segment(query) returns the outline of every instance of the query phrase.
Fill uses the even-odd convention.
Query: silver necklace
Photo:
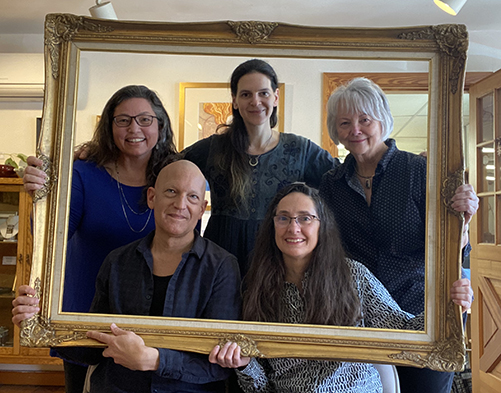
[[[273,134],[273,130],[271,130],[270,136],[267,141],[263,149],[264,151],[264,152],[256,156],[249,155],[249,165],[253,167],[257,166],[259,162],[259,157],[260,159],[261,155],[265,153],[268,146],[272,138]]]
[[[362,175],[358,172],[356,167],[355,166],[355,171],[358,177],[365,179],[365,188],[369,190],[372,186],[372,182],[374,175],[368,176],[364,176]]]
[[[144,231],[148,224],[150,220],[152,212],[152,209],[148,208],[142,212],[137,212],[132,208],[128,202],[126,197],[119,179],[118,163],[115,161],[115,167],[117,178],[117,186],[119,191],[119,195],[123,213],[127,223],[130,229],[135,233],[140,233]],[[124,205],[123,200],[131,212],[136,215],[143,215],[149,211],[148,217],[143,227],[139,230],[135,230],[131,225]]]

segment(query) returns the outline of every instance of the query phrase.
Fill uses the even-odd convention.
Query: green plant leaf
[[[7,160],[6,158],[5,165],[9,165],[15,168],[18,168],[18,164],[11,158],[8,158]]]
[[[21,159],[22,161],[27,162],[27,156],[24,154],[21,153],[17,154],[17,157]]]

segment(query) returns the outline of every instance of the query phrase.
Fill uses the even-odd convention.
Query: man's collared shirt
[[[199,236],[196,231],[194,243],[190,251],[184,254],[168,285],[164,307],[164,317],[171,317],[234,320],[239,319],[241,310],[240,275],[236,258],[212,242]],[[71,352],[70,359],[80,360],[90,364],[99,364],[91,377],[91,392],[172,392],[176,391],[191,392],[224,392],[224,381],[232,371],[210,363],[207,355],[159,348],[160,360],[159,368],[153,372],[132,371],[114,363],[113,359],[102,357],[101,352],[83,347],[79,353]],[[105,260],[97,278],[96,294],[90,310],[95,313],[135,315],[148,316],[153,298],[153,259],[150,247],[154,235],[154,231],[144,238],[111,252]]]

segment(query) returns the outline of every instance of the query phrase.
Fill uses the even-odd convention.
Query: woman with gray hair
[[[320,193],[334,213],[345,249],[350,257],[363,263],[385,286],[402,309],[413,314],[424,312],[425,278],[426,182],[426,158],[411,153],[398,150],[395,141],[388,138],[393,129],[393,120],[387,98],[378,85],[365,78],[356,78],[335,91],[329,99],[327,122],[330,136],[336,144],[342,143],[350,153],[342,165],[325,174],[320,185]],[[450,393],[453,374],[406,367],[398,367],[402,393],[419,392]],[[467,223],[478,208],[478,199],[471,185],[463,185],[458,188],[452,200],[454,209],[465,213]],[[463,248],[467,245],[468,238],[466,232],[463,237]]]

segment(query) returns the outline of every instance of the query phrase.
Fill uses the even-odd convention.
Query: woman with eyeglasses
[[[169,117],[156,93],[144,86],[132,85],[119,89],[106,103],[92,139],[87,145],[87,157],[85,161],[79,160],[74,162],[73,169],[65,278],[62,310],[69,312],[88,312],[94,295],[96,277],[103,261],[109,252],[145,236],[154,229],[154,219],[152,210],[148,208],[143,193],[145,187],[151,180],[156,166],[160,165],[168,155],[176,153]],[[27,191],[32,192],[44,186],[45,173],[33,166],[43,164],[36,158],[30,156],[23,180]],[[86,368],[65,363],[66,391],[82,393]]]
[[[425,272],[427,159],[398,149],[395,140],[389,138],[393,128],[393,119],[387,97],[378,85],[366,78],[356,78],[345,85],[338,87],[329,99],[327,120],[329,133],[335,144],[343,144],[350,153],[342,165],[324,175],[319,192],[334,213],[346,252],[365,265],[385,286],[403,310],[416,314],[423,312],[425,305]],[[450,393],[454,374],[410,367],[398,367],[402,393],[423,392]],[[471,185],[461,185],[455,192],[452,206],[456,211],[464,212],[467,224],[478,208],[478,199]],[[463,248],[468,242],[468,235],[465,229],[462,240]]]
[[[271,202],[256,239],[257,247],[247,276],[244,281],[243,306],[243,320],[250,321],[351,326],[379,328],[423,330],[424,313],[416,317],[400,309],[383,285],[361,264],[345,257],[333,215],[315,190],[301,183],[295,183],[282,189]],[[209,360],[222,366],[236,369],[239,383],[245,392],[330,392],[346,393],[383,392],[378,372],[372,364],[285,358],[271,359],[258,359],[241,356],[240,349],[236,343],[227,342],[223,347],[216,346],[209,356]],[[471,304],[472,292],[467,282],[459,280],[451,290],[452,300],[466,308]]]

